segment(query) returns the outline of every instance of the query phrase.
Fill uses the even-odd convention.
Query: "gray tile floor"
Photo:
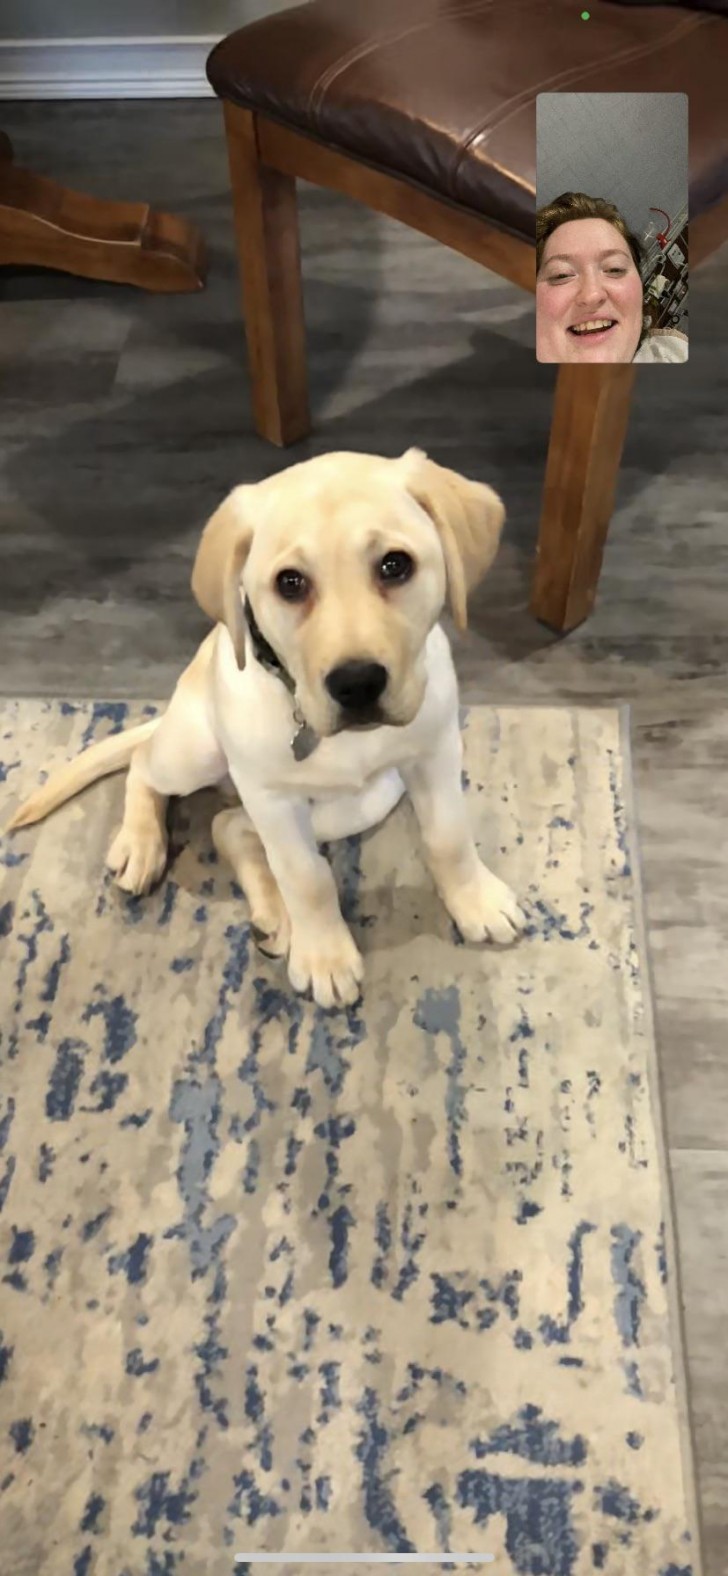
[[[218,105],[194,101],[173,103],[5,104],[0,115],[20,162],[93,192],[151,202],[189,215],[203,227],[212,253],[208,289],[194,297],[158,297],[57,276],[16,272],[0,277],[0,683],[4,692],[164,696],[205,628],[190,602],[187,577],[200,525],[229,486],[325,449],[352,447],[393,454],[416,442],[445,462],[492,482],[507,501],[510,525],[496,569],[474,602],[471,631],[456,647],[464,694],[468,699],[630,702],[658,1029],[680,1238],[688,1351],[708,1576],[728,1574],[728,1362],[724,1333],[728,1296],[728,1056],[726,1049],[728,902],[728,461],[725,450],[728,372],[727,249],[691,280],[691,355],[687,367],[641,370],[597,609],[589,624],[561,643],[533,623],[526,610],[554,375],[533,361],[529,303],[521,293],[426,240],[326,193],[303,190],[302,227],[315,434],[283,456],[250,432],[225,154]]]

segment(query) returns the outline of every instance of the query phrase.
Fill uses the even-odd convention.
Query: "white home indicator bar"
[[[484,1564],[494,1562],[493,1554],[449,1553],[428,1554],[422,1553],[313,1553],[288,1554],[251,1552],[236,1554],[235,1563],[279,1563],[318,1564],[322,1563],[383,1564],[403,1563],[436,1564],[449,1564],[460,1562]]]

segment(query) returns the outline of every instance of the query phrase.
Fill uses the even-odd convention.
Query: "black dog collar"
[[[260,664],[280,678],[292,695],[295,691],[295,684],[291,677],[273,648],[261,632],[256,620],[249,600],[245,598],[244,611],[256,659]]]
[[[312,754],[320,741],[317,734],[309,727],[301,713],[295,698],[296,690],[294,681],[275,651],[260,630],[247,597],[244,606],[244,611],[256,659],[265,669],[280,679],[294,699],[293,718],[298,728],[291,741],[291,748],[296,761],[302,761]]]

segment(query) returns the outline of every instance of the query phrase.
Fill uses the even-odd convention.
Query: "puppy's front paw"
[[[448,891],[445,899],[448,910],[465,940],[476,942],[491,941],[503,946],[511,945],[522,932],[527,922],[514,894],[509,887],[481,864],[473,878],[455,891]]]
[[[363,960],[347,927],[343,922],[317,935],[294,926],[289,957],[289,977],[294,990],[303,994],[311,987],[314,1001],[323,1008],[351,1005],[359,999],[361,982],[364,970]]]
[[[116,884],[124,891],[133,895],[140,895],[148,892],[162,878],[167,860],[167,841],[156,825],[150,824],[148,828],[132,830],[122,825],[112,843],[107,856],[107,865],[114,874]]]

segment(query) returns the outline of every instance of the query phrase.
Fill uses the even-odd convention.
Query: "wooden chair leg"
[[[241,276],[255,427],[262,437],[281,447],[305,437],[310,430],[296,184],[295,178],[265,165],[260,158],[254,113],[225,101],[224,110],[233,195],[235,226]]]
[[[563,366],[558,371],[542,506],[536,566],[530,608],[536,618],[557,632],[568,633],[588,617],[594,604],[626,432],[635,370],[632,365],[610,365]]]

